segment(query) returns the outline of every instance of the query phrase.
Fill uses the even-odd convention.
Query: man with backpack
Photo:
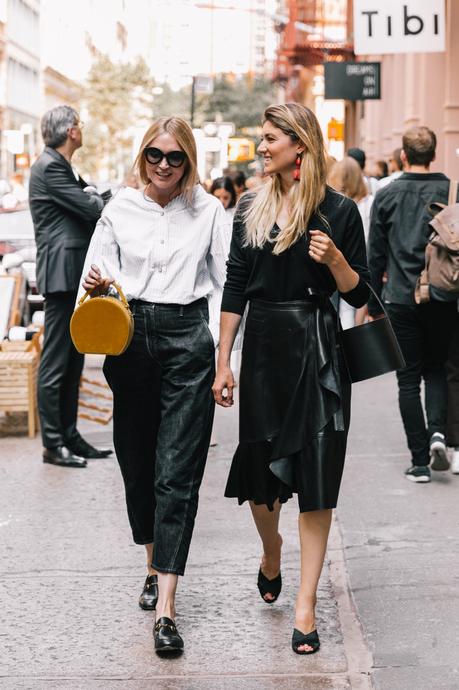
[[[400,410],[413,463],[404,473],[413,482],[429,482],[431,478],[430,468],[441,471],[449,468],[445,438],[448,398],[445,365],[458,316],[459,277],[453,273],[446,290],[427,289],[426,301],[418,304],[415,299],[416,286],[426,264],[426,248],[433,230],[429,223],[432,219],[428,209],[432,203],[448,204],[450,181],[443,173],[430,173],[430,166],[435,157],[436,139],[435,133],[426,127],[417,126],[408,129],[403,136],[401,157],[405,173],[377,193],[373,204],[369,236],[369,264],[374,288],[383,299],[406,361],[406,368],[397,372]],[[381,310],[375,300],[370,300],[369,309],[370,317],[376,318]],[[421,383],[423,379],[425,387],[425,400],[426,424],[421,398]]]

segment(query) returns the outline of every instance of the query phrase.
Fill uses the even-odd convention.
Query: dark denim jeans
[[[448,387],[448,421],[447,432],[448,444],[459,449],[459,314],[457,313],[455,318],[456,322],[454,335],[451,343],[448,361],[446,366]]]
[[[456,315],[456,303],[432,302],[420,305],[385,304],[406,362],[406,368],[397,372],[399,392],[399,404],[408,444],[414,465],[428,465],[430,461],[429,452],[429,442],[431,434],[438,432],[446,434],[447,407],[447,389],[445,365],[453,333]],[[427,425],[425,420],[420,391],[422,378],[425,386],[425,406]]]
[[[134,541],[139,544],[154,543],[153,565],[159,571],[183,575],[186,563],[198,505],[198,495],[209,447],[214,410],[214,403],[211,389],[215,372],[214,342],[208,326],[208,302],[204,299],[187,306],[154,304],[138,301],[131,303],[135,321],[134,336],[131,345],[122,356],[105,358],[104,373],[114,395],[114,443],[125,486],[128,514]]]

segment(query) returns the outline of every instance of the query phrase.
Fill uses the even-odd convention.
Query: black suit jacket
[[[80,178],[78,182],[70,165],[62,155],[50,147],[46,147],[32,167],[29,186],[29,201],[34,226],[37,249],[37,284],[39,292],[44,295],[57,292],[77,291],[89,243],[103,206],[102,197],[87,194],[82,190],[88,184]]]

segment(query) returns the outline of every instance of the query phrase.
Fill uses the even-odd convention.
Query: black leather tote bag
[[[339,336],[344,356],[352,383],[365,380],[396,370],[405,368],[406,364],[398,342],[387,314],[381,301],[369,283],[368,286],[376,298],[381,307],[382,318],[344,330],[340,330]]]

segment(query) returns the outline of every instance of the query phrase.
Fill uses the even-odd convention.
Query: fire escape
[[[330,17],[329,8],[332,3],[328,0],[285,0],[288,21],[280,27],[280,41],[274,78],[285,86],[287,100],[307,101],[317,67],[327,61],[341,61],[354,59],[353,45],[346,40],[340,40],[329,35],[337,35],[340,29],[345,37],[347,24],[346,11],[346,0],[334,0],[334,4],[340,6],[343,11]]]

